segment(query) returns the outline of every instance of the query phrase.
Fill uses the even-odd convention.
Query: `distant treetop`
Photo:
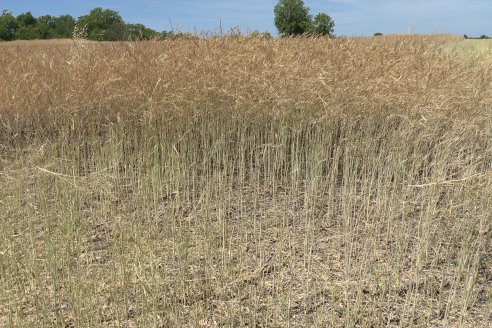
[[[277,29],[282,36],[287,36],[307,34],[330,36],[328,37],[334,36],[334,28],[335,24],[332,18],[327,14],[323,13],[319,13],[313,18],[309,11],[309,7],[305,6],[304,1],[300,0],[280,0],[274,8],[274,23]]]

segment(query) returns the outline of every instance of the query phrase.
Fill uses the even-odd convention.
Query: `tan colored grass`
[[[335,39],[300,38],[268,40],[239,37],[128,43],[100,43],[75,41],[0,43],[0,196],[0,325],[10,327],[36,326],[115,327],[301,327],[484,327],[492,325],[492,110],[492,67],[461,60],[459,56],[439,50],[449,36],[393,36],[377,38]]]

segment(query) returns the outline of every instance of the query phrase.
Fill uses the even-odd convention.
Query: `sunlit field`
[[[100,43],[75,40],[0,43],[0,289],[0,327],[492,327],[492,64],[464,59],[460,53],[442,48],[460,38],[448,36],[391,36],[372,38],[336,39],[297,38],[275,39],[224,37],[203,40],[187,38],[158,42]]]
[[[451,42],[444,43],[441,47],[444,51],[449,52],[453,52],[459,54],[462,58],[478,62],[485,62],[488,64],[492,64],[492,40],[488,39],[481,40],[481,39],[469,39],[465,40],[462,40]]]

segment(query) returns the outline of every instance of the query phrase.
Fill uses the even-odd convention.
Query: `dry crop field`
[[[453,36],[392,36],[376,38],[332,39],[299,38],[270,40],[241,37],[225,37],[206,40],[179,39],[160,42],[96,43],[77,41],[0,43],[0,327],[492,327],[492,67],[481,61],[469,61],[439,48]]]

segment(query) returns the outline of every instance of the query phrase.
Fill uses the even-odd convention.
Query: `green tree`
[[[94,40],[109,41],[124,40],[127,35],[126,25],[121,16],[115,11],[107,9],[103,10],[101,7],[94,8],[88,15],[79,17],[77,24],[82,27],[86,27],[89,39]]]
[[[56,17],[48,15],[44,15],[37,18],[36,28],[37,32],[43,40],[44,39],[49,39],[53,38],[54,30],[56,19]]]
[[[29,12],[18,15],[16,19],[18,26],[15,33],[15,38],[17,39],[26,40],[39,39],[43,38],[40,31],[37,27],[37,19]]]
[[[158,38],[162,38],[162,34],[152,29],[148,28],[142,24],[127,24],[126,27],[128,35],[129,40],[149,40]]]
[[[37,20],[32,14],[31,12],[28,12],[18,15],[16,19],[20,27],[21,26],[33,26],[36,24]]]
[[[75,25],[76,22],[74,18],[70,15],[62,15],[60,16],[55,18],[54,21],[54,25],[52,31],[52,37],[55,38],[71,38]]]
[[[45,39],[51,39],[70,38],[72,34],[75,23],[75,21],[72,16],[68,15],[63,15],[59,17],[47,15],[37,17],[35,26],[31,26],[31,33],[35,34],[36,38]]]
[[[328,14],[322,13],[318,13],[314,18],[312,25],[312,31],[314,34],[328,36],[332,37],[334,34],[334,28],[335,24],[333,20]]]
[[[309,8],[305,6],[304,2],[301,0],[280,0],[274,9],[275,20],[274,21],[276,27],[281,35],[285,36],[294,35],[300,35],[309,31],[312,27],[312,20],[309,12]]]
[[[15,36],[16,30],[18,26],[16,19],[12,14],[11,12],[7,10],[3,10],[2,14],[0,17],[0,40],[5,41],[15,40]]]

